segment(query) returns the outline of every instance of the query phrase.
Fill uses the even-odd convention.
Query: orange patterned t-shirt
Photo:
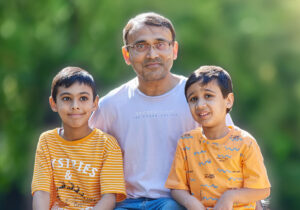
[[[195,129],[182,136],[178,143],[174,160],[169,176],[166,183],[166,187],[172,189],[178,189],[187,190],[200,201],[206,207],[213,207],[222,194],[228,189],[237,188],[249,188],[260,189],[269,188],[270,185],[260,149],[254,138],[248,133],[235,126],[233,127],[229,126],[230,132],[224,138],[215,140],[207,140],[202,134],[202,128]],[[255,203],[250,203],[246,205],[234,204],[234,209],[255,209]]]

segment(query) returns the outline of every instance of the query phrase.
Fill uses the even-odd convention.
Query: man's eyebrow
[[[168,41],[166,39],[162,38],[158,38],[155,40],[160,41]]]
[[[139,40],[137,41],[133,44],[146,43],[148,42],[145,40]],[[162,38],[156,38],[155,41],[168,41],[166,39]]]
[[[147,41],[145,40],[139,40],[134,43],[134,44],[145,43]]]

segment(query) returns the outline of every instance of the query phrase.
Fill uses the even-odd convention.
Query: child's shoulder
[[[197,137],[202,135],[202,131],[201,127],[197,127],[199,128],[196,128],[192,130],[188,131],[181,135],[180,139],[182,140],[185,139],[193,139]]]
[[[49,130],[45,131],[40,134],[40,140],[45,139],[43,140],[50,138],[57,138],[58,132],[58,128],[56,128]]]
[[[93,129],[95,130],[94,138],[101,140],[103,140],[101,141],[105,143],[103,144],[108,144],[114,147],[119,147],[118,143],[115,137],[109,134],[104,132],[101,130],[97,128]]]
[[[250,143],[254,141],[255,142],[256,142],[255,138],[247,131],[242,129],[237,126],[233,125],[235,126],[231,126],[233,130],[232,134],[232,138],[236,138],[243,139],[244,142]]]

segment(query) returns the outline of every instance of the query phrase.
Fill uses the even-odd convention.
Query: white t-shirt
[[[93,114],[90,120],[90,126],[98,128],[114,136],[119,143],[123,153],[124,165],[124,173],[128,198],[133,198],[144,197],[151,198],[170,197],[170,190],[164,187],[166,181],[169,173],[174,156],[178,139],[185,132],[193,129],[198,125],[193,119],[184,95],[185,77],[179,75],[180,81],[171,91],[159,96],[148,96],[144,94],[137,88],[138,82],[137,77],[110,92],[100,100],[98,109]],[[233,124],[229,115],[227,124]]]

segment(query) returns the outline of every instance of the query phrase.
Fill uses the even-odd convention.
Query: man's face
[[[155,81],[164,79],[170,72],[173,62],[177,57],[177,51],[178,47],[177,42],[172,43],[172,35],[169,29],[164,27],[150,26],[145,25],[141,25],[135,27],[128,35],[128,44],[134,47],[128,47],[127,61],[124,55],[125,60],[129,64],[131,64],[138,77],[140,81]],[[148,45],[147,50],[139,51],[136,47],[144,46]],[[168,46],[162,50],[160,48],[160,43],[168,44]],[[122,53],[124,54],[124,48]]]

